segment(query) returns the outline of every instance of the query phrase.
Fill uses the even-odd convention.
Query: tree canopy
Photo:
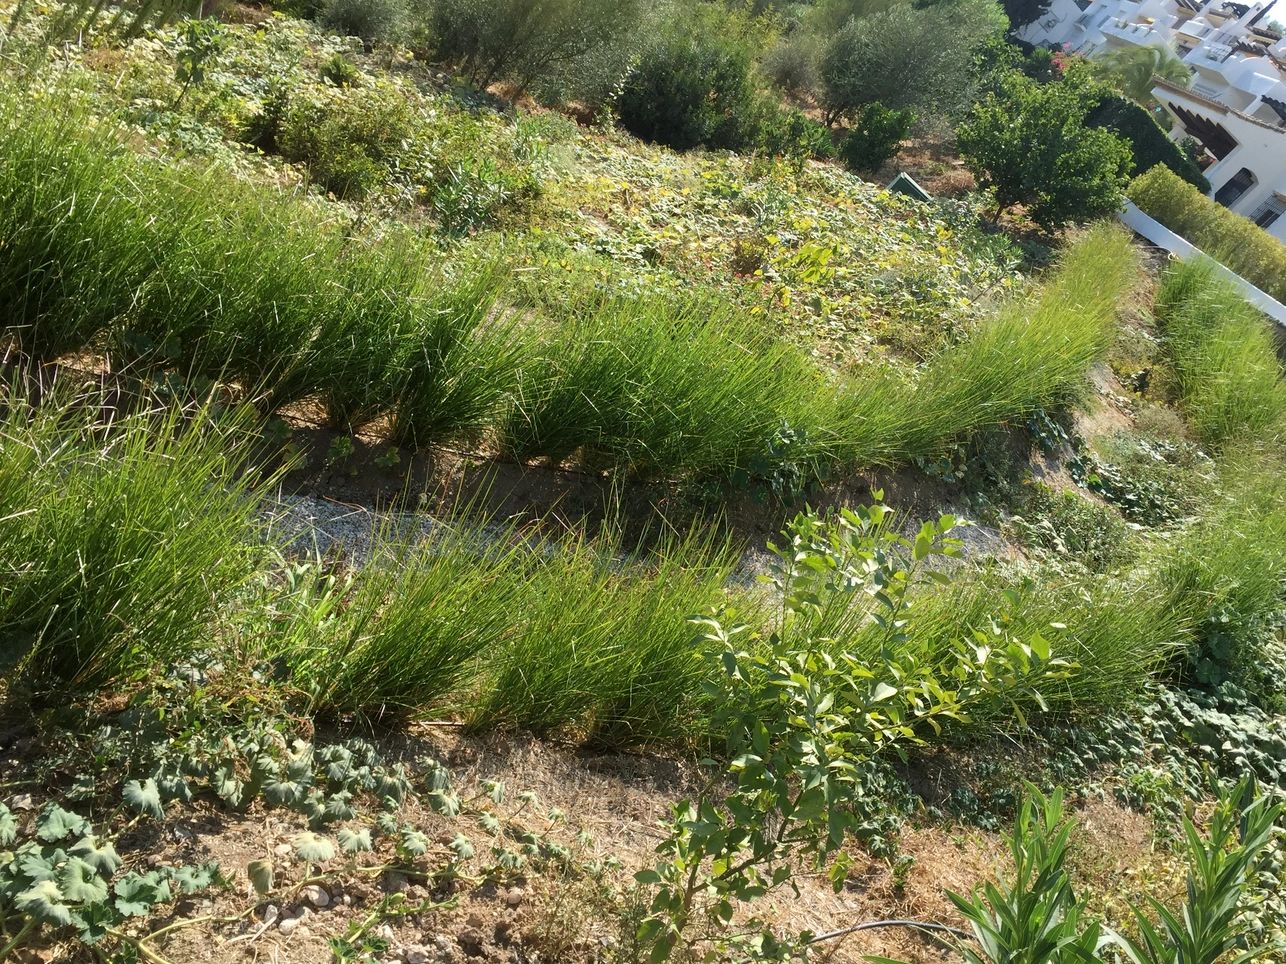
[[[1017,204],[1023,204],[1032,218],[1047,230],[1112,214],[1120,207],[1133,160],[1129,144],[1108,130],[1087,126],[1086,116],[1099,99],[1093,84],[1075,77],[1045,85],[1013,72],[1002,80],[997,91],[976,105],[958,131],[958,147],[981,187],[994,193],[997,215]]]

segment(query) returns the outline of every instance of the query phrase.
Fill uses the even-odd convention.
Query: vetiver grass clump
[[[1286,428],[1286,387],[1276,353],[1270,321],[1246,301],[1228,282],[1216,276],[1209,262],[1191,261],[1171,264],[1164,273],[1155,308],[1164,335],[1166,348],[1176,373],[1179,405],[1199,439],[1214,450],[1237,440],[1280,441]]]
[[[836,428],[836,446],[843,461],[854,466],[889,465],[936,452],[976,431],[1072,402],[1084,388],[1089,367],[1104,357],[1112,339],[1118,306],[1127,299],[1139,272],[1127,233],[1111,225],[1100,225],[1074,244],[1034,293],[1005,306],[993,317],[982,320],[965,339],[932,357],[914,382],[877,369],[869,376],[846,383],[832,423]]]
[[[245,418],[214,415],[213,409],[168,409],[118,413],[104,407],[96,397],[30,405],[23,397],[8,397],[0,421],[0,652],[19,678],[39,689],[88,688],[134,679],[159,667],[168,668],[211,646],[218,616],[253,575],[262,544],[255,523],[257,505],[246,468]]]
[[[113,364],[180,373],[230,384],[268,410],[309,398],[321,403],[331,424],[352,430],[384,417],[396,442],[414,447],[488,435],[516,457],[578,458],[594,466],[642,476],[775,479],[895,463],[934,454],[972,433],[1071,400],[1109,340],[1115,305],[1129,290],[1135,267],[1124,233],[1104,226],[1090,233],[1028,298],[1012,302],[910,376],[884,365],[844,379],[824,371],[801,351],[709,300],[595,295],[536,320],[504,305],[502,265],[441,265],[413,238],[395,233],[377,242],[350,236],[326,220],[327,206],[238,182],[214,169],[161,165],[121,149],[117,133],[74,105],[55,120],[45,105],[18,105],[12,98],[0,104],[0,121],[11,136],[0,141],[0,189],[14,242],[0,249],[0,294],[9,310],[5,333],[28,354],[44,360],[82,349],[106,352]],[[42,180],[37,169],[43,158],[59,175]]]
[[[800,351],[740,320],[729,307],[706,301],[684,301],[658,296],[649,298],[602,297],[577,319],[550,329],[532,363],[524,367],[511,414],[499,432],[504,446],[519,457],[546,456],[559,461],[576,453],[603,458],[638,473],[668,476],[691,472],[709,474],[748,471],[769,460],[768,446],[784,425],[816,436],[830,427],[818,423],[828,414],[822,404],[836,389]],[[824,448],[812,453],[821,459],[831,454]]]

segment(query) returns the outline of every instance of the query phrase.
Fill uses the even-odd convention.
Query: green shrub
[[[1119,211],[1133,161],[1129,144],[1106,129],[1086,126],[1086,119],[1098,92],[1081,74],[1048,84],[1039,84],[1016,72],[1010,72],[986,99],[975,105],[957,133],[959,149],[983,189],[993,193],[997,203],[994,219],[1016,204],[1024,204],[1031,218],[1047,230],[1111,215]]]
[[[974,53],[990,38],[1002,32],[1006,24],[995,3],[981,0],[949,0],[921,6],[901,2],[851,18],[828,39],[820,60],[821,102],[828,125],[843,117],[853,117],[866,105],[878,102],[892,109],[911,109],[922,115],[948,115],[968,102]]]
[[[1086,114],[1085,123],[1090,127],[1107,129],[1130,143],[1134,159],[1134,174],[1141,174],[1161,163],[1205,194],[1211,187],[1199,168],[1164,131],[1147,111],[1129,99],[1109,92]]]
[[[1286,245],[1242,216],[1235,214],[1206,196],[1165,168],[1158,166],[1136,178],[1129,187],[1128,196],[1142,210],[1278,300],[1286,300]]]
[[[839,156],[850,169],[862,172],[874,172],[897,154],[901,143],[907,137],[915,115],[909,110],[890,110],[877,102],[866,105],[858,114],[855,125],[842,142],[838,151]]]
[[[820,78],[818,67],[821,45],[813,34],[800,30],[778,41],[764,56],[760,68],[766,79],[776,88],[794,96],[809,95],[819,90]]]
[[[537,4],[526,0],[435,0],[430,15],[430,28],[436,56],[459,67],[473,84],[484,88],[498,81],[509,81],[521,92],[536,86],[561,87],[573,94],[610,89],[623,75],[637,43],[645,8],[639,0],[549,0]]]
[[[835,154],[830,132],[827,128],[809,118],[801,111],[795,109],[783,110],[765,102],[765,110],[757,125],[759,129],[756,139],[755,150],[760,154],[789,158],[801,163],[806,158],[828,158]]]
[[[693,17],[672,23],[631,72],[614,104],[621,124],[636,136],[681,150],[702,146],[741,149],[752,144],[756,134],[754,120],[762,114],[760,96],[755,84],[753,39],[731,14],[720,14],[703,4],[695,9]]]
[[[397,40],[405,30],[409,14],[406,0],[324,0],[316,16],[322,24],[345,35],[359,37],[368,44],[378,41],[387,42]]]
[[[418,133],[415,118],[405,97],[394,89],[378,86],[356,92],[318,89],[313,97],[291,97],[281,117],[280,126],[273,139],[277,150],[286,161],[306,164],[311,180],[342,199],[360,199],[380,187],[388,177],[389,169],[400,162]]]

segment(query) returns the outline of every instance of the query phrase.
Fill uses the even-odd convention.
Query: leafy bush
[[[994,2],[978,0],[947,0],[922,6],[902,2],[851,19],[828,40],[820,61],[821,101],[827,124],[856,115],[864,106],[878,102],[894,110],[911,109],[923,115],[947,115],[968,101],[973,54],[987,39],[1003,31],[1004,19]]]
[[[1129,186],[1128,196],[1140,209],[1279,300],[1286,300],[1286,245],[1250,221],[1215,202],[1165,168],[1157,166],[1136,178]]]
[[[762,117],[758,123],[755,148],[758,153],[788,158],[794,161],[798,170],[806,158],[827,158],[835,155],[830,130],[806,116],[802,111],[775,109],[765,103]]]
[[[682,150],[703,146],[741,149],[754,143],[757,120],[763,109],[755,83],[753,38],[734,14],[724,14],[705,4],[695,8],[693,16],[672,23],[632,70],[614,104],[621,124],[636,136]]]
[[[914,120],[914,114],[909,110],[891,110],[877,102],[866,105],[859,113],[854,126],[841,143],[838,154],[847,166],[855,171],[874,172],[896,155]]]
[[[391,42],[400,39],[408,25],[409,12],[406,0],[324,0],[317,16],[323,25],[349,36],[359,37],[369,46],[375,42]]]
[[[638,931],[653,960],[706,956],[699,946],[710,943],[709,956],[745,960],[749,948],[799,951],[813,941],[808,932],[782,940],[761,923],[729,929],[737,903],[752,901],[792,881],[792,867],[804,862],[824,872],[838,890],[847,876],[850,858],[843,848],[846,836],[858,829],[854,803],[861,798],[863,773],[877,757],[899,752],[949,723],[968,724],[973,711],[1003,707],[1021,717],[1020,704],[1041,704],[1041,691],[1073,671],[1038,634],[1026,642],[1001,631],[958,642],[938,663],[919,646],[908,597],[932,558],[959,553],[951,516],[923,524],[913,537],[899,536],[887,522],[888,508],[878,503],[823,519],[812,513],[797,516],[774,549],[773,586],[782,599],[780,619],[766,638],[718,613],[698,618],[717,683],[717,732],[726,735],[728,764],[720,779],[712,775],[698,799],[676,804],[654,866],[635,875],[639,883],[655,889],[650,913]],[[833,611],[860,612],[875,625],[880,641],[874,652],[862,653],[827,635]]]
[[[640,0],[550,0],[536,4],[526,0],[435,0],[430,15],[430,28],[436,56],[458,65],[472,83],[484,88],[500,80],[512,82],[521,93],[535,86],[561,86],[574,94],[611,89],[624,74],[643,23],[644,7]]]
[[[959,150],[984,189],[994,192],[997,203],[995,218],[1014,205],[1023,202],[1032,218],[1047,230],[1112,214],[1120,208],[1132,161],[1129,144],[1107,130],[1086,126],[1086,117],[1094,102],[1094,90],[1077,77],[1042,85],[1014,72],[1003,79],[999,89],[973,108],[968,119],[958,130]]]
[[[813,34],[800,30],[782,39],[765,53],[760,66],[761,71],[773,86],[789,94],[796,96],[812,94],[820,88],[820,77],[818,64],[821,45]]]
[[[1109,130],[1130,143],[1134,159],[1134,174],[1142,174],[1160,163],[1205,194],[1211,188],[1200,169],[1180,148],[1145,110],[1137,104],[1119,95],[1109,93],[1104,95],[1086,116],[1085,123],[1091,127]]]
[[[377,86],[354,94],[344,90],[318,91],[318,97],[292,97],[283,112],[273,140],[278,151],[286,161],[306,164],[311,179],[341,199],[360,199],[382,185],[387,178],[389,169],[401,161],[417,134],[415,119],[405,98],[393,89]]]

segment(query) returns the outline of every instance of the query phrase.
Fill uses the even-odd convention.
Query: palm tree
[[[1155,104],[1151,94],[1154,76],[1185,88],[1191,82],[1192,71],[1173,50],[1165,46],[1130,47],[1114,50],[1096,59],[1095,63],[1101,76],[1139,104],[1149,108]]]

